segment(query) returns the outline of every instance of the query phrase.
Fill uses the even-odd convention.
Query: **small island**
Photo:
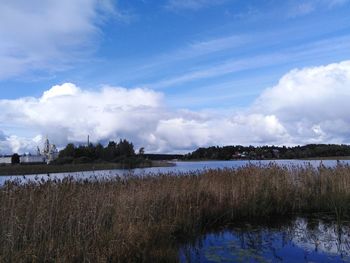
[[[56,146],[51,144],[47,138],[42,149],[38,149],[37,155],[26,154],[21,156],[16,153],[6,157],[2,157],[2,164],[0,164],[0,175],[17,175],[42,174],[87,171],[125,169],[172,166],[170,160],[183,157],[180,155],[156,154],[146,154],[142,146],[136,154],[133,143],[121,138],[119,142],[111,141],[104,147],[101,143],[93,144],[89,142],[85,145],[81,145],[77,146],[72,143],[70,143],[60,151],[56,150]]]

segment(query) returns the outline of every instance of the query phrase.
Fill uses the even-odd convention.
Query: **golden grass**
[[[98,181],[76,180],[69,178],[59,181],[52,181],[22,185],[18,183],[8,183],[0,189],[0,261],[11,262],[177,262],[179,244],[209,229],[237,221],[250,219],[267,220],[273,216],[284,216],[299,213],[322,212],[330,212],[339,216],[350,216],[350,166],[340,165],[334,168],[290,167],[282,167],[272,164],[267,166],[248,166],[237,169],[208,170],[201,173],[192,172],[179,175],[171,174],[150,175],[142,178],[132,177],[125,179],[116,178]]]

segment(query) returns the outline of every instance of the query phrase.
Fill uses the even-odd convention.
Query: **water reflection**
[[[248,224],[217,233],[210,233],[202,237],[193,244],[189,244],[181,248],[180,253],[180,261],[183,262],[350,262],[350,223],[344,221],[340,224],[335,223],[335,221],[324,217],[322,219],[310,218],[307,219],[299,217],[280,226],[253,226]]]

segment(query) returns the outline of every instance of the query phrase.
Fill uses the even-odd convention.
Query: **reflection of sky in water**
[[[293,235],[293,242],[297,245],[307,250],[319,250],[317,251],[333,254],[340,254],[350,257],[350,227],[343,226],[342,228],[337,227],[337,225],[333,223],[317,222],[308,221],[304,219],[298,219],[295,223],[295,227]]]
[[[287,226],[283,226],[279,228],[256,227],[248,226],[218,233],[213,233],[206,235],[197,241],[195,245],[187,245],[180,250],[180,258],[181,262],[350,262],[350,224],[346,223],[339,228],[333,223],[326,223],[317,219],[309,220],[299,218]]]
[[[176,162],[176,166],[168,167],[155,167],[138,169],[128,170],[124,170],[118,169],[114,170],[94,171],[50,174],[50,177],[46,174],[36,175],[16,176],[0,176],[0,186],[7,180],[20,180],[25,182],[29,180],[34,181],[53,179],[62,179],[68,176],[71,176],[77,179],[82,179],[111,177],[127,175],[131,173],[135,175],[144,175],[152,173],[154,174],[161,173],[179,173],[193,171],[199,171],[204,169],[233,168],[241,167],[250,164],[248,163],[266,165],[272,162],[281,165],[311,165],[315,167],[320,165],[321,161],[313,160],[309,161],[301,160],[279,160],[271,161],[267,160],[261,161],[253,161],[239,160],[235,161],[212,161],[190,162]],[[335,166],[338,162],[334,160],[323,160],[322,164],[326,166]],[[341,163],[350,164],[350,161],[341,161]]]

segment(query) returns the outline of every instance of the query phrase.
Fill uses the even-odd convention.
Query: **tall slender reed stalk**
[[[244,220],[267,220],[275,216],[287,216],[300,213],[324,212],[333,213],[339,218],[350,216],[350,167],[346,165],[339,165],[333,168],[304,166],[279,166],[272,164],[265,166],[248,165],[242,168],[209,170],[179,174],[155,174],[142,177],[114,178],[99,180],[75,180],[71,178],[24,184],[17,182],[9,182],[0,188],[0,262],[177,262],[179,244],[212,228]]]

